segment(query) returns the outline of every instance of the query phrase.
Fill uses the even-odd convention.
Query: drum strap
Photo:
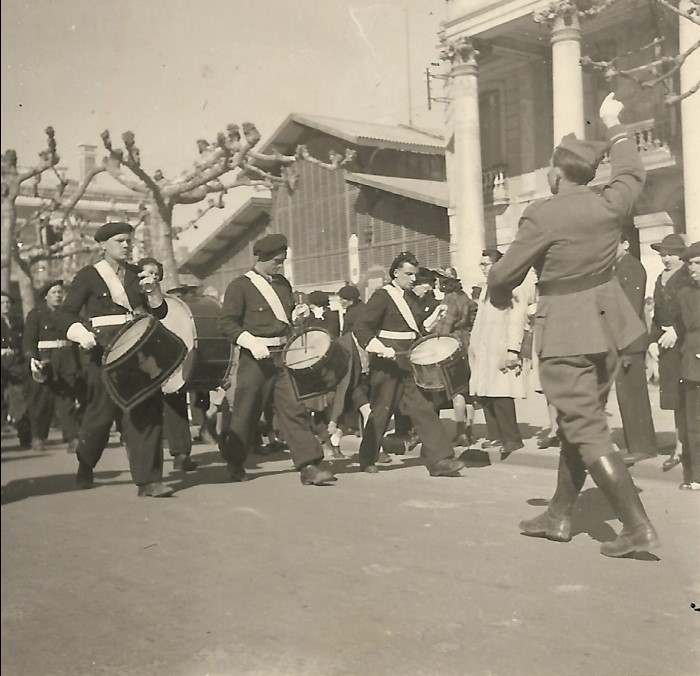
[[[108,289],[113,302],[133,312],[133,310],[123,285],[116,273],[106,260],[104,259],[94,264],[94,267],[105,283]]]
[[[269,282],[261,275],[251,270],[244,274],[249,279],[264,298],[270,307],[273,313],[278,320],[286,324],[290,323],[280,299]]]
[[[409,327],[419,335],[421,334],[414,316],[410,309],[402,291],[392,284],[388,284],[383,287],[387,292],[389,296],[393,301],[397,308]]]

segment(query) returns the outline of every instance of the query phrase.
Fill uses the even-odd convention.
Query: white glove
[[[301,303],[296,305],[292,311],[292,321],[295,322],[300,319],[306,319],[310,314],[310,310],[309,306],[305,303]]]
[[[91,332],[80,322],[76,322],[67,329],[66,337],[70,340],[79,344],[82,349],[89,350],[93,348],[97,345],[95,334]]]
[[[367,352],[376,354],[381,357],[389,359],[394,359],[396,355],[394,348],[384,345],[377,337],[373,337],[369,342],[365,348]]]
[[[664,333],[660,337],[657,342],[658,342],[659,347],[666,349],[670,349],[674,347],[677,341],[677,335],[675,330],[673,326],[669,326],[667,327],[661,327],[664,329]]]
[[[609,128],[620,123],[619,120],[619,116],[624,107],[623,103],[615,98],[615,93],[612,92],[607,95],[601,104],[599,111],[599,115],[605,126]]]
[[[248,349],[256,360],[264,359],[270,357],[270,352],[268,346],[260,339],[245,331],[238,336],[237,344],[244,348]]]
[[[34,373],[41,373],[43,367],[41,361],[38,360],[34,358],[30,358],[30,368],[33,374]]]
[[[430,316],[424,320],[423,325],[426,331],[430,332],[441,318],[444,316],[447,311],[448,307],[444,304],[438,305]]]

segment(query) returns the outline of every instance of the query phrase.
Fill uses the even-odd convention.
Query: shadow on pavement
[[[10,481],[7,485],[2,487],[0,504],[4,505],[13,503],[28,498],[82,490],[77,488],[75,481],[75,475],[71,473],[37,477]],[[102,485],[119,485],[132,483],[131,479],[120,481],[109,481],[109,483],[101,483],[107,480],[112,479],[124,473],[120,471],[95,472],[96,485],[92,490],[98,489]]]

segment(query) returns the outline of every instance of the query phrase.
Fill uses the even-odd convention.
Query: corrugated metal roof
[[[345,176],[346,181],[355,184],[367,186],[426,203],[447,208],[449,203],[447,182],[374,175],[348,172]]]
[[[261,152],[269,152],[273,146],[282,147],[295,145],[303,131],[303,127],[312,128],[356,145],[387,148],[434,154],[443,154],[445,150],[445,139],[439,131],[423,130],[402,125],[387,125],[320,116],[292,113],[261,147]]]

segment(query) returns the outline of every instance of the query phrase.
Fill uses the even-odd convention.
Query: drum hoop
[[[320,327],[309,327],[296,334],[291,336],[285,345],[282,352],[284,365],[287,370],[297,375],[315,369],[326,360],[329,356],[334,343],[333,337],[331,335],[328,331]],[[292,368],[287,365],[286,356],[292,343],[298,338],[303,335],[312,332],[319,332],[325,334],[329,340],[329,348],[324,354],[320,355],[318,361],[311,365],[303,368]]]
[[[139,315],[126,323],[122,327],[111,339],[103,352],[102,359],[102,366],[111,368],[115,365],[118,365],[132,357],[136,351],[138,346],[143,340],[153,334],[157,327],[158,319],[149,313],[144,315]],[[132,326],[145,319],[149,322],[146,330],[142,335],[140,340],[126,350],[121,356],[107,364],[106,359],[120,337]]]
[[[442,338],[450,338],[456,342],[457,351],[463,351],[461,343],[456,337],[451,334],[432,334],[422,337],[413,343],[410,349],[410,353],[418,346],[433,339]],[[410,355],[409,353],[409,360],[412,365],[417,366],[429,367],[434,366],[439,366],[441,367],[449,363],[449,362],[454,356],[455,352],[452,352],[451,354],[439,361],[428,364],[417,364],[410,359]]]

